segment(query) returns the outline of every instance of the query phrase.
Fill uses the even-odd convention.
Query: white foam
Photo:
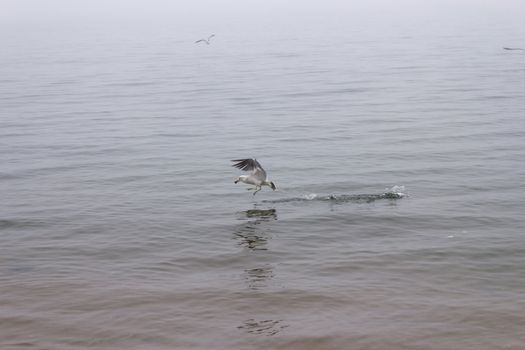
[[[311,194],[303,195],[303,198],[307,200],[312,200],[316,198],[317,198],[318,195],[314,193]]]
[[[405,191],[405,186],[394,185],[394,186],[389,189],[385,189],[386,191],[386,193],[393,193],[401,197],[405,197],[407,195],[403,192]]]

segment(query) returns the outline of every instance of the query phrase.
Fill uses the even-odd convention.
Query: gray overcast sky
[[[520,37],[525,37],[525,0],[0,0],[0,31],[7,36],[18,37],[22,35],[54,32],[61,35],[80,27],[101,28],[111,31],[129,28],[165,31],[182,40],[210,32],[231,37],[233,33],[243,36],[264,35],[268,29],[283,33],[290,37],[298,37],[303,34],[316,36],[335,35],[350,29],[387,33],[395,30],[406,35],[414,34],[414,29],[432,26],[450,34],[491,32],[492,28],[505,26],[505,31],[515,37],[516,45],[522,46]],[[17,32],[14,36],[9,32]]]
[[[519,0],[342,0],[88,0],[0,0],[0,16],[5,19],[79,17],[87,18],[106,17],[124,18],[128,17],[147,16],[208,15],[247,14],[282,14],[297,15],[306,13],[325,12],[351,11],[355,14],[370,15],[387,12],[393,14],[399,12],[417,15],[433,13],[440,14],[455,12],[466,14],[504,14],[525,20],[525,0]]]

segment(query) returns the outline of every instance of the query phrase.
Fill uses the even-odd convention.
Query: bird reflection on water
[[[283,329],[288,327],[288,325],[282,324],[282,320],[271,320],[273,319],[261,320],[249,319],[244,321],[243,325],[239,326],[238,325],[238,329],[243,329],[250,334],[254,334],[270,336],[276,335],[278,333]]]
[[[266,266],[246,269],[244,271],[244,275],[248,288],[252,290],[259,290],[267,286],[268,281],[272,279],[274,275],[273,268],[270,264]]]
[[[262,209],[256,207],[239,213],[243,222],[234,229],[234,239],[238,241],[238,245],[253,252],[259,251],[262,255],[249,255],[255,260],[267,254],[263,252],[268,250],[267,244],[271,236],[270,223],[278,219],[276,209],[272,208]],[[261,315],[261,310],[254,310],[256,311],[247,317],[237,328],[244,331],[249,334],[260,336],[274,336],[289,326],[281,320]],[[256,295],[261,298],[265,298],[264,290],[268,288],[268,281],[274,278],[274,270],[272,264],[265,263],[259,265],[256,260],[254,266],[244,269],[243,275],[248,289],[257,293]]]
[[[249,218],[249,219],[235,228],[234,233],[234,239],[237,239],[239,245],[252,250],[267,250],[267,243],[270,238],[270,236],[264,226],[260,225],[266,222],[277,220],[276,209],[251,209],[240,213],[245,217]]]
[[[267,243],[271,236],[264,224],[272,221],[277,220],[276,210],[272,208],[268,209],[259,209],[255,208],[241,212],[242,216],[249,219],[241,225],[237,226],[234,233],[234,237],[238,242],[239,245],[252,251],[264,251],[268,250]],[[244,270],[244,276],[249,289],[256,290],[265,287],[267,281],[273,277],[273,267],[268,264],[261,266],[248,268]]]

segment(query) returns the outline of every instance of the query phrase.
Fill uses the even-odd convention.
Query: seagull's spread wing
[[[208,43],[207,42],[205,39],[201,39],[196,41],[195,42],[195,43],[204,42]]]
[[[241,169],[245,171],[252,171],[252,175],[256,177],[262,181],[265,181],[267,177],[266,171],[263,169],[259,162],[255,159],[240,159],[236,160],[232,160],[232,162],[237,162],[231,166]]]
[[[208,41],[216,35],[214,34],[213,34],[208,37]]]

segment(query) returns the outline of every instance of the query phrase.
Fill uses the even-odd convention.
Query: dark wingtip
[[[232,167],[236,167],[237,168],[242,169],[243,165],[243,163],[242,165],[243,160],[231,160],[231,162],[235,162],[235,164],[232,164]]]
[[[272,182],[270,183],[272,190],[274,190],[275,192],[276,188],[276,187],[274,183]]]
[[[262,169],[260,165],[255,159],[251,158],[248,158],[244,159],[231,160],[231,161],[236,163],[232,165],[232,166],[240,169],[245,171],[249,171],[254,169],[256,168],[260,168]]]
[[[235,162],[237,164],[232,164],[232,167],[234,167],[238,168],[242,170],[245,168],[247,160],[248,161],[250,160],[248,159],[237,159],[235,160],[231,160],[231,162]]]

